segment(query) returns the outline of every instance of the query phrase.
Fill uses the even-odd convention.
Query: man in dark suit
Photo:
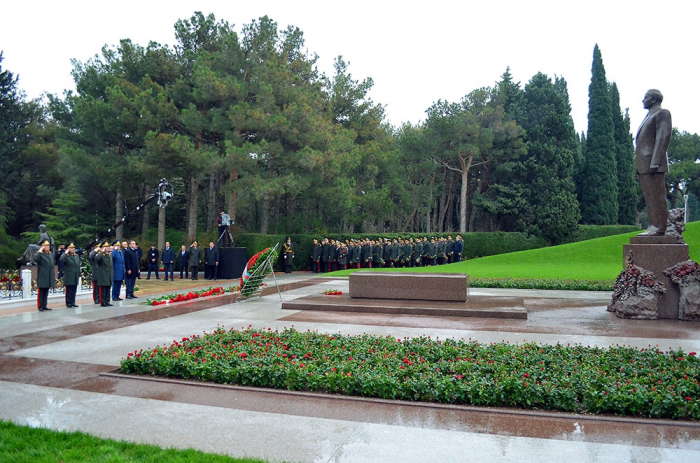
[[[159,253],[154,244],[151,244],[151,248],[147,253],[148,269],[147,280],[149,280],[151,275],[151,271],[153,270],[155,271],[156,279],[159,279],[159,265],[158,263]]]
[[[315,273],[319,273],[320,267],[321,252],[322,250],[321,246],[316,238],[313,241],[311,258],[313,271]]]
[[[217,268],[219,261],[219,251],[217,247],[215,247],[213,242],[209,242],[209,246],[205,251],[205,278],[209,280],[217,280]]]
[[[651,88],[645,95],[643,102],[644,108],[650,110],[640,126],[637,132],[635,157],[638,176],[648,211],[649,221],[649,228],[639,236],[661,236],[665,234],[668,214],[666,196],[665,174],[668,170],[668,162],[666,152],[670,142],[672,130],[672,121],[670,111],[660,108],[663,97],[660,91]]]
[[[164,267],[165,272],[165,276],[164,280],[168,282],[168,274],[171,282],[173,279],[173,269],[175,256],[174,251],[170,246],[170,242],[166,242],[165,247],[162,252],[161,257]]]
[[[189,278],[189,253],[184,245],[183,245],[178,255],[179,260],[180,272],[180,279],[184,278],[183,277],[183,273],[184,271],[185,278]]]
[[[134,292],[135,284],[139,269],[139,262],[138,254],[136,250],[136,244],[133,240],[129,242],[129,247],[123,252],[124,256],[125,277],[126,287],[126,299],[131,299],[136,298]]]

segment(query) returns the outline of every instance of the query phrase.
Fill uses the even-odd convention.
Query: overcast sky
[[[700,93],[698,89],[700,32],[698,25],[700,2],[696,0],[645,1],[599,0],[576,2],[561,0],[433,1],[313,1],[233,0],[163,1],[147,0],[95,1],[6,1],[0,12],[0,50],[4,50],[3,68],[20,75],[19,85],[32,99],[46,92],[58,94],[73,87],[70,58],[85,61],[99,52],[103,45],[115,45],[124,37],[144,46],[150,41],[174,45],[174,22],[191,16],[196,9],[234,24],[236,30],[265,14],[277,22],[281,29],[291,24],[303,30],[309,52],[319,54],[319,70],[332,77],[334,57],[343,55],[355,80],[371,77],[375,83],[369,97],[386,106],[388,121],[393,125],[424,120],[426,109],[438,99],[456,101],[476,88],[494,85],[509,65],[514,78],[524,86],[536,72],[565,77],[568,83],[574,121],[578,132],[587,130],[588,93],[594,44],[600,45],[608,80],[617,82],[623,110],[629,107],[634,134],[646,113],[641,102],[646,89],[657,88],[664,94],[663,106],[672,112],[674,126],[685,132],[700,133]]]

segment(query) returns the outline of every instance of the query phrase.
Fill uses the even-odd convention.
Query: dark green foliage
[[[607,82],[601,54],[597,44],[594,51],[591,83],[589,87],[589,110],[585,157],[581,181],[579,198],[582,223],[601,225],[614,224],[618,223],[618,183],[615,136],[609,87]]]
[[[683,195],[690,194],[696,197],[700,197],[700,166],[697,162],[700,157],[700,136],[697,134],[692,134],[685,132],[681,132],[674,127],[670,144],[668,149],[669,167],[669,171],[666,175],[667,182],[670,186],[671,207],[683,207],[684,202]],[[691,220],[698,219],[691,214]]]
[[[640,190],[636,177],[636,171],[633,139],[630,130],[630,120],[627,110],[624,115],[621,113],[619,92],[616,83],[613,81],[610,92],[615,141],[617,171],[618,179],[617,183],[618,191],[618,224],[636,224],[637,214],[637,206]]]
[[[601,226],[591,225],[580,225],[576,234],[573,234],[571,242],[575,242],[582,241],[609,236],[618,235],[640,230],[638,226],[632,225],[605,225]]]
[[[525,87],[523,102],[523,114],[520,122],[526,133],[528,153],[521,162],[516,177],[527,191],[527,206],[520,216],[522,227],[527,232],[541,236],[553,244],[565,242],[570,234],[575,233],[580,216],[573,178],[574,156],[576,149],[576,139],[565,81],[558,77],[555,82],[543,74],[537,73]]]

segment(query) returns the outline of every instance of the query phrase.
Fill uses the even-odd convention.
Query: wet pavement
[[[656,321],[622,320],[604,310],[611,293],[471,289],[470,296],[521,297],[528,312],[528,320],[396,314],[282,310],[279,293],[270,280],[261,298],[236,303],[234,295],[149,308],[143,301],[155,295],[211,286],[210,282],[176,281],[167,286],[158,280],[143,286],[139,305],[122,303],[105,309],[85,304],[78,309],[59,309],[40,314],[30,303],[0,310],[0,419],[54,429],[79,430],[104,437],[182,448],[189,447],[231,455],[290,461],[538,461],[549,459],[577,461],[700,461],[700,423],[430,404],[351,398],[333,395],[248,388],[159,379],[136,379],[115,373],[121,359],[135,349],[150,347],[218,327],[260,327],[310,329],[329,333],[448,337],[492,341],[566,343],[606,346],[620,344],[700,351],[700,324],[661,319]],[[348,279],[333,279],[311,274],[278,275],[284,301],[320,294],[327,289],[348,290]],[[216,282],[226,287],[236,282]]]

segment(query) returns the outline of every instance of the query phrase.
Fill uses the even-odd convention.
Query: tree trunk
[[[282,196],[280,195],[275,198],[274,205],[274,233],[279,233],[280,221],[280,215],[282,200]],[[286,228],[285,231],[286,233]]]
[[[466,233],[467,229],[467,203],[468,181],[468,177],[469,169],[466,165],[462,159],[463,170],[462,168],[461,178],[460,205],[460,226],[459,231],[462,233]],[[469,163],[471,165],[471,158]]]
[[[157,249],[161,250],[164,248],[165,244],[166,219],[165,208],[158,207],[158,230],[157,245],[158,245]]]
[[[210,174],[209,179],[208,204],[207,202],[207,230],[214,229],[219,211],[218,212],[217,205],[217,197],[218,191],[217,184],[217,180],[218,173],[215,172]]]
[[[125,213],[124,206],[124,199],[121,193],[118,192],[116,196],[116,218],[115,222],[120,220],[124,217]],[[124,224],[120,225],[122,226],[117,227],[115,231],[116,239],[122,241],[124,236]]]
[[[233,187],[232,184],[228,199],[228,208],[227,212],[230,216],[235,223],[236,217],[236,206],[237,192]],[[236,169],[230,173],[229,180],[231,184],[237,180],[238,178],[238,170]]]
[[[449,205],[448,201],[449,199],[449,193],[453,186],[453,181],[454,175],[449,172],[451,171],[446,171],[445,175],[446,177],[443,183],[443,189],[441,197],[439,203],[439,216],[436,230],[439,232],[445,232],[445,218]]]
[[[269,216],[270,200],[265,196],[260,203],[260,234],[267,234],[269,225]]]
[[[151,204],[148,204],[144,207],[143,212],[143,216],[142,231],[141,235],[145,240],[150,227],[150,208]],[[146,194],[144,198],[145,199],[146,199],[151,196]]]
[[[198,175],[190,179],[190,197],[187,205],[189,218],[188,223],[188,239],[190,243],[196,239],[198,214],[198,198],[199,180]]]

